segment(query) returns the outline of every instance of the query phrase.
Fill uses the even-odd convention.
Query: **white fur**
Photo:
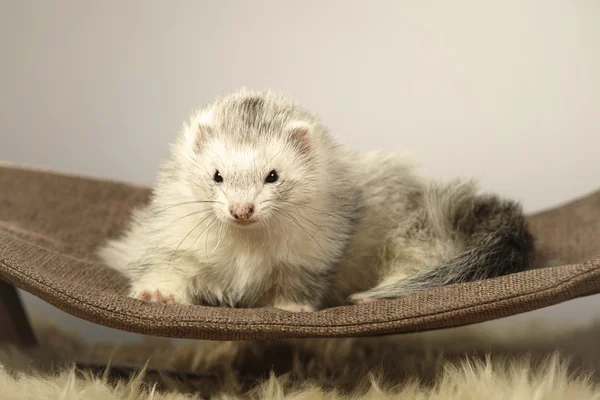
[[[130,228],[123,237],[110,242],[98,252],[107,264],[123,272],[133,280],[131,295],[138,297],[144,292],[175,296],[177,302],[192,303],[194,294],[207,293],[219,303],[234,304],[254,297],[256,305],[273,305],[292,311],[315,310],[324,291],[302,301],[303,292],[322,282],[308,276],[307,269],[317,276],[327,274],[333,260],[341,256],[346,243],[336,231],[344,223],[345,215],[316,210],[331,210],[337,205],[329,196],[330,184],[315,176],[316,168],[325,175],[335,176],[339,157],[331,157],[336,150],[321,127],[315,125],[307,118],[306,122],[282,121],[281,133],[262,138],[258,132],[247,144],[244,131],[234,132],[225,118],[231,116],[210,106],[192,118],[172,147],[171,158],[164,163],[154,188],[154,196],[149,206],[135,212]],[[309,160],[297,154],[296,142],[285,137],[285,132],[290,126],[311,129],[311,143],[313,147]],[[254,203],[254,225],[241,227],[235,224],[229,212],[230,205],[238,203]],[[272,184],[263,183],[265,178],[273,168],[281,173],[280,181]],[[190,149],[194,140],[199,140],[201,150],[195,155]],[[195,120],[211,125],[196,133]],[[213,179],[215,171],[219,171],[225,181],[216,184]],[[277,198],[283,190],[289,204],[282,204]],[[195,200],[206,200],[212,203],[179,204]],[[212,135],[207,131],[219,131]]]
[[[132,296],[143,297],[143,293],[170,296],[183,303],[198,301],[216,305],[275,306],[294,311],[313,310],[320,307],[347,303],[349,296],[361,301],[364,291],[398,281],[457,256],[465,247],[461,237],[451,232],[453,211],[476,194],[476,186],[471,182],[440,186],[417,175],[411,162],[402,154],[383,152],[356,153],[340,145],[315,116],[283,96],[268,92],[258,93],[242,90],[211,103],[196,113],[172,146],[171,156],[162,165],[149,206],[135,212],[130,228],[123,237],[111,241],[99,251],[107,264],[125,273],[133,282]],[[230,206],[239,203],[254,205],[253,226],[237,226],[230,213]],[[278,171],[280,178],[276,183],[264,183],[271,169]],[[213,179],[217,170],[224,181],[218,184]],[[209,201],[205,203],[190,203],[196,200]]]
[[[519,400],[542,399],[546,400],[583,399],[600,399],[600,390],[588,379],[570,376],[564,363],[555,356],[536,369],[525,360],[502,363],[481,363],[468,360],[457,366],[448,365],[432,388],[414,381],[396,388],[381,387],[377,379],[373,377],[367,393],[347,395],[330,391],[313,384],[298,389],[290,393],[286,388],[286,377],[272,377],[261,384],[249,394],[240,395],[228,394],[225,390],[211,398],[220,399],[260,399],[264,400],[305,399],[322,400],[353,399],[377,400],[410,399],[432,400],[453,399],[475,400],[484,399],[496,400],[505,399]],[[26,373],[11,374],[0,365],[0,397],[13,400],[38,399],[91,400],[119,399],[136,400],[146,399],[163,400],[198,399],[202,397],[188,393],[179,393],[175,390],[163,392],[155,386],[144,385],[143,375],[111,384],[104,378],[78,374],[75,369],[65,370],[55,375]]]
[[[199,117],[198,119],[198,123],[204,125],[211,125],[213,121],[213,114],[211,110],[207,110],[209,111],[202,112]]]

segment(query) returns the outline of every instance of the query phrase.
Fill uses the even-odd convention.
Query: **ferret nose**
[[[250,218],[253,214],[254,208],[253,204],[235,204],[230,207],[230,212],[234,219],[239,220],[246,220]]]

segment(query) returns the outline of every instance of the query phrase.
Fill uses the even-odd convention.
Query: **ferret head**
[[[270,92],[255,93],[244,90],[214,102],[197,113],[186,127],[177,148],[177,153],[187,172],[184,178],[189,184],[189,193],[193,199],[209,202],[214,218],[244,230],[250,227],[268,227],[272,221],[299,222],[295,213],[310,210],[311,202],[318,196],[319,180],[327,179],[326,163],[321,162],[323,149],[329,145],[329,140],[324,129],[315,117],[289,100]]]

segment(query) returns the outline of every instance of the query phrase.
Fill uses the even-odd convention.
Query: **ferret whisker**
[[[284,239],[285,239],[287,251],[287,256],[285,256],[289,258],[290,252],[290,247],[288,235],[283,235]],[[276,230],[275,231],[276,233]]]
[[[275,205],[269,205],[269,206],[264,209],[269,209],[276,210],[281,212],[285,212],[289,215],[292,215],[300,217],[312,225],[316,228],[317,228],[317,233],[322,227],[311,220],[311,219],[300,213],[293,213],[285,208],[279,207]]]
[[[296,206],[304,207],[321,213],[335,218],[339,217],[331,213],[329,213],[323,210],[310,206],[306,204],[301,203],[297,203],[288,201],[281,201],[282,203],[291,205]]]
[[[201,164],[209,179],[212,180],[213,178],[212,174],[209,172],[204,163],[205,162],[201,162]]]
[[[205,171],[207,174],[207,175],[212,182],[213,179],[213,175],[209,172],[204,163],[205,162],[202,162],[202,166]],[[217,188],[225,195],[226,195],[222,188],[221,187],[217,185]]]
[[[217,243],[213,249],[211,254],[212,254],[216,251],[224,237],[226,236],[227,230],[228,229],[226,224],[221,221],[219,221],[219,239]],[[221,232],[222,230],[222,234]]]
[[[204,247],[206,258],[208,259],[208,238],[209,236],[212,223],[212,221],[207,228],[207,231],[205,236]],[[218,223],[218,220],[217,221]]]
[[[203,200],[196,200],[194,201],[188,201],[170,205],[168,206],[155,211],[155,213],[161,213],[169,209],[180,206],[185,205],[192,204],[213,203],[218,203],[217,201]]]
[[[278,194],[280,199],[282,199],[283,195],[285,195],[290,192],[294,190],[296,188],[293,186],[291,186],[283,190],[280,190]]]
[[[208,148],[210,151],[218,157],[222,164],[226,164],[224,162],[217,152],[216,153],[213,149],[209,148]]]
[[[265,227],[267,234],[267,241],[263,243],[263,247],[267,247],[271,242],[270,225],[270,221],[266,220],[265,223]]]
[[[280,150],[268,161],[262,166],[261,170],[264,170],[266,166],[270,164],[273,160],[274,159],[278,156],[284,151],[282,150]]]
[[[215,217],[213,217],[213,218],[207,226],[208,227],[205,227],[203,231],[199,233],[199,234],[189,247],[188,247],[184,253],[184,254],[188,252],[194,245],[203,234],[207,231],[217,218]]]
[[[282,209],[280,209],[279,212],[284,215],[288,216],[288,217],[293,219],[297,224],[307,229],[308,231],[308,227],[295,217],[297,216],[286,210]],[[314,234],[312,234],[310,235],[314,237]],[[318,226],[314,226],[317,228],[318,228]]]
[[[164,228],[168,227],[181,220],[188,217],[200,214],[206,213],[212,211],[212,209],[203,209],[205,210],[201,210],[190,213],[184,216],[178,218],[168,224],[163,227]]]
[[[268,247],[272,242],[271,236],[273,236],[276,238],[277,238],[276,233],[276,227],[273,220],[269,220],[267,221],[268,233],[268,239],[269,239],[267,243],[265,243],[265,247]]]
[[[173,257],[178,253],[179,249],[182,244],[192,232],[196,229],[205,221],[212,216],[210,215],[209,215],[197,223],[185,236],[179,243],[177,247],[173,253],[169,261],[169,266],[171,267],[172,265]],[[183,255],[177,260],[178,262],[183,256]]]
[[[310,236],[315,243],[319,246],[322,251],[324,251],[322,247],[318,241],[316,239],[299,221],[292,218],[288,215],[287,215],[280,210],[273,209],[273,211],[277,212],[278,213],[299,227],[306,232],[306,234]]]
[[[311,219],[307,217],[300,213],[295,213],[292,215],[297,216],[302,218],[306,221],[311,224],[316,228],[319,230],[321,229],[321,226],[312,221]],[[288,210],[278,207],[277,207],[280,211],[284,211],[290,214],[292,213]]]

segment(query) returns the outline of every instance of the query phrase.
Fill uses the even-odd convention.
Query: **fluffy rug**
[[[91,344],[50,324],[34,318],[34,324],[40,343],[37,348],[25,349],[5,345],[0,348],[0,399],[180,399],[199,398],[230,399],[244,398],[261,399],[509,399],[600,399],[600,352],[597,348],[600,321],[589,326],[559,330],[560,323],[537,322],[524,325],[517,320],[511,325],[492,322],[472,326],[418,334],[352,339],[320,339],[249,342],[170,341],[166,339],[150,338],[140,344]],[[110,362],[114,366],[107,370],[103,365]]]

